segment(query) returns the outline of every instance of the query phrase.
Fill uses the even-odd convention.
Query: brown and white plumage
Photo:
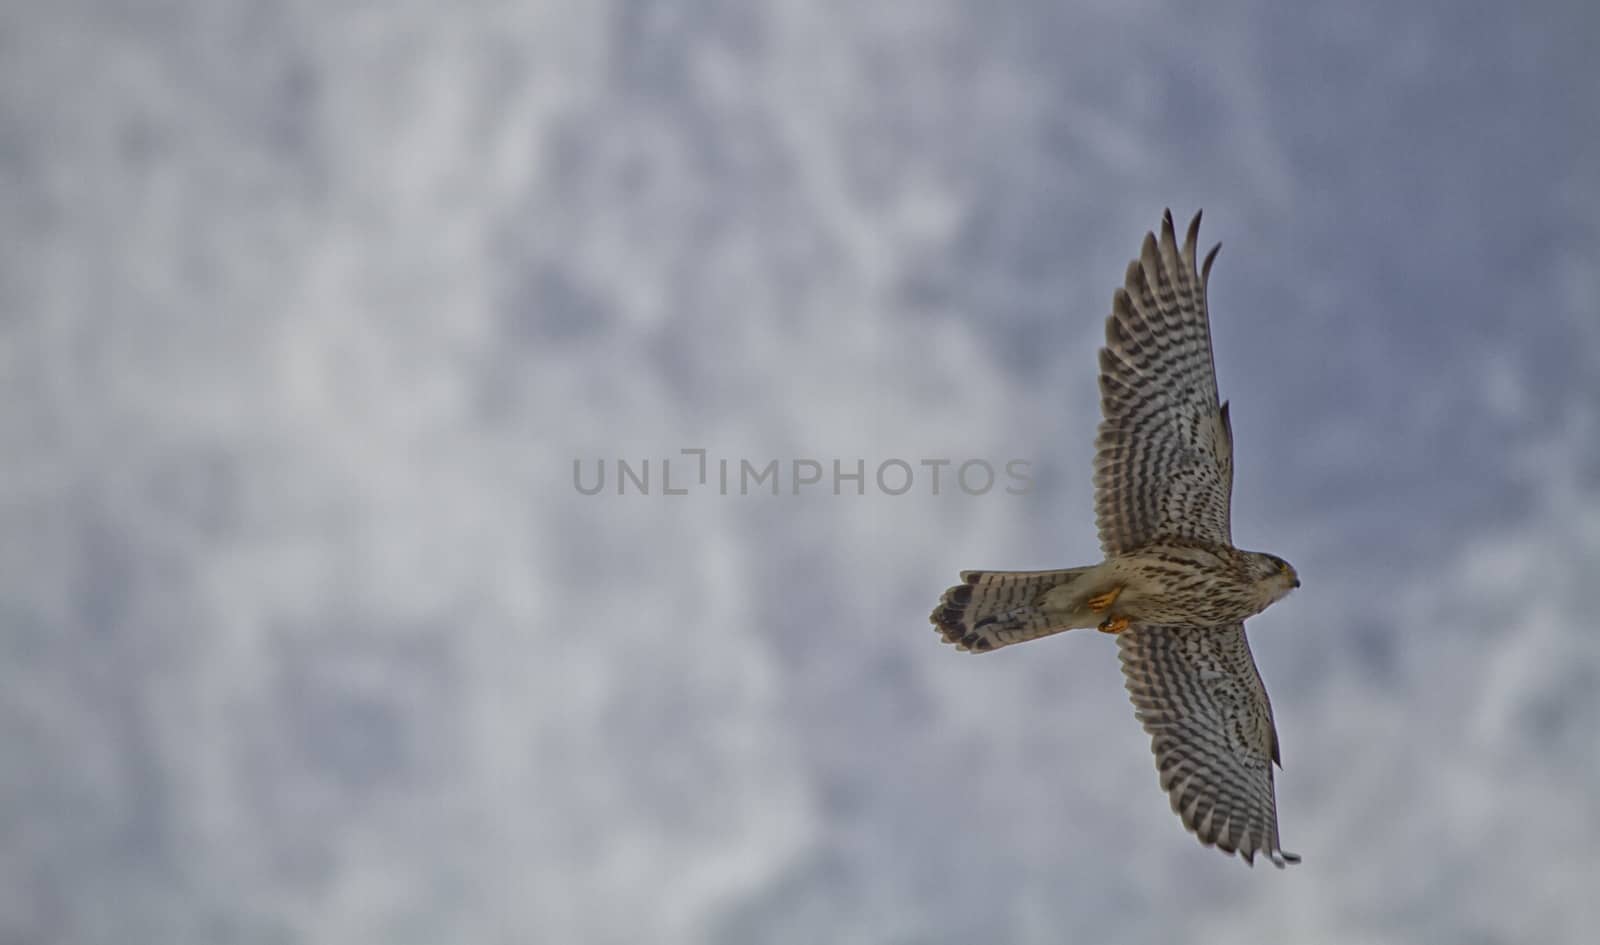
[[[1094,626],[1119,635],[1120,660],[1136,714],[1151,738],[1161,785],[1184,824],[1204,843],[1252,861],[1259,852],[1280,868],[1300,858],[1281,849],[1272,768],[1281,759],[1271,707],[1245,637],[1243,622],[1300,585],[1293,568],[1276,556],[1236,549],[1231,542],[1232,432],[1226,403],[1219,402],[1206,301],[1208,277],[1217,247],[1197,266],[1198,213],[1179,247],[1169,211],[1158,236],[1146,233],[1139,258],[1128,265],[1124,287],[1116,291],[1099,360],[1102,413],[1095,458],[1096,513],[1105,562],[1089,567],[1037,572],[967,571],[944,595],[930,618],[946,641],[980,653],[1074,628]]]
[[[971,571],[961,572],[962,583],[946,591],[934,615],[934,622],[944,633],[946,641],[957,645],[960,649],[980,652],[1049,635],[1069,628],[1068,623],[1050,614],[1040,602],[1043,595],[1055,588],[1072,583],[1092,568],[1079,568],[1043,572]]]
[[[1102,547],[1107,555],[1123,554],[1161,538],[1192,538],[1222,544],[1231,544],[1232,435],[1226,405],[1219,404],[1206,303],[1209,270],[1220,244],[1206,256],[1203,274],[1194,267],[1200,214],[1196,214],[1180,251],[1168,212],[1159,239],[1147,232],[1139,258],[1128,265],[1124,287],[1116,291],[1106,327],[1107,344],[1099,353],[1102,414],[1095,461],[1096,510]]]
[[[1249,862],[1260,851],[1279,867],[1300,861],[1299,855],[1283,852],[1278,835],[1272,765],[1282,765],[1270,702],[1253,660],[1242,622],[1212,627],[1136,624],[1117,638],[1127,687],[1138,718],[1151,739],[1161,786],[1170,796],[1172,808],[1201,841],[1231,854],[1237,852]]]

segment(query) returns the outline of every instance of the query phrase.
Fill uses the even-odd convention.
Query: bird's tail
[[[966,571],[961,574],[962,583],[947,590],[929,618],[945,641],[967,651],[984,652],[1006,645],[1022,642],[1084,625],[1065,613],[1044,607],[1044,597],[1053,589],[1076,582],[1095,567],[1021,572],[995,571]]]

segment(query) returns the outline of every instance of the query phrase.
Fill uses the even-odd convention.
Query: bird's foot
[[[1113,634],[1119,634],[1127,630],[1130,625],[1130,621],[1127,617],[1119,616],[1114,617],[1109,617],[1098,626],[1098,630],[1104,633]]]
[[[1089,597],[1087,603],[1091,610],[1096,613],[1103,612],[1117,600],[1123,589],[1123,585],[1118,585],[1107,592]]]

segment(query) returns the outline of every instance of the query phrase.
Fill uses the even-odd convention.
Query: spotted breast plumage
[[[944,595],[930,618],[945,640],[967,651],[983,652],[1076,628],[1093,627],[1117,636],[1125,682],[1139,720],[1150,736],[1161,786],[1175,811],[1201,842],[1252,862],[1259,852],[1280,868],[1301,858],[1282,849],[1278,833],[1273,766],[1282,764],[1271,706],[1246,639],[1243,623],[1300,585],[1295,569],[1275,555],[1236,549],[1230,536],[1233,442],[1227,403],[1219,402],[1207,306],[1207,284],[1220,244],[1197,263],[1198,213],[1179,247],[1169,211],[1158,235],[1148,232],[1114,299],[1099,357],[1102,415],[1094,462],[1095,507],[1104,561],[1094,566],[1048,571],[968,571]]]

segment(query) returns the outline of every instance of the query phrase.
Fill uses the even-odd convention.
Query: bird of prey
[[[1094,627],[1117,638],[1127,691],[1152,744],[1161,787],[1169,794],[1173,810],[1200,841],[1251,863],[1259,852],[1280,868],[1301,859],[1280,847],[1272,766],[1282,764],[1271,706],[1248,645],[1243,623],[1300,585],[1295,569],[1278,556],[1233,547],[1230,522],[1233,441],[1227,403],[1219,403],[1206,299],[1209,273],[1220,243],[1196,266],[1197,212],[1180,249],[1168,210],[1159,237],[1149,232],[1114,297],[1099,358],[1102,413],[1094,463],[1096,519],[1105,560],[1098,565],[1050,571],[965,571],[929,618],[948,643],[978,653],[1076,628]]]

